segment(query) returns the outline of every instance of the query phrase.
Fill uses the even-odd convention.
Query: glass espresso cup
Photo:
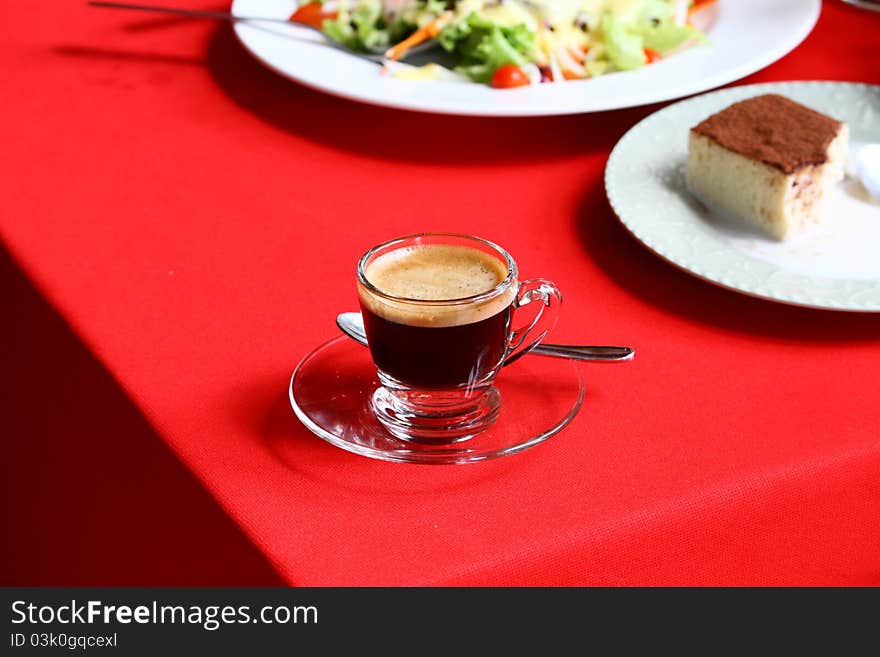
[[[440,233],[426,233],[399,238],[374,247],[361,256],[357,269],[357,286],[368,343],[381,385],[372,395],[372,410],[388,431],[399,438],[416,442],[449,443],[465,440],[488,428],[498,415],[502,400],[493,383],[502,365],[537,345],[555,325],[562,295],[552,282],[541,279],[518,281],[518,267],[511,256],[497,244],[472,236]],[[513,328],[520,313],[529,315],[519,328]],[[537,301],[535,312],[518,310]]]

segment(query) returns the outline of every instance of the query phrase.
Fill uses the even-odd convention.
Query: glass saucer
[[[502,397],[502,406],[497,420],[485,431],[463,442],[439,445],[410,442],[393,437],[379,422],[370,407],[370,400],[379,383],[368,349],[343,335],[322,345],[306,356],[295,369],[289,387],[290,403],[297,416],[312,432],[333,445],[364,456],[389,461],[428,464],[458,464],[476,462],[514,454],[539,444],[560,431],[571,422],[581,408],[584,397],[584,382],[580,371],[573,361],[547,357],[526,357],[503,369],[494,383]]]

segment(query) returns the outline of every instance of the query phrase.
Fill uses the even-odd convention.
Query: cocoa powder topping
[[[821,164],[827,161],[829,146],[842,127],[842,123],[780,95],[768,94],[738,102],[711,116],[692,129],[695,133],[708,137],[721,146],[746,157],[775,167],[789,174],[804,166]]]

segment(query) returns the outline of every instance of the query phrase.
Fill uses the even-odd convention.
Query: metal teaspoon
[[[585,361],[614,362],[632,360],[635,354],[634,349],[628,347],[608,346],[561,345],[542,343],[525,353],[532,353],[539,355]],[[361,314],[357,312],[346,312],[338,315],[336,319],[337,325],[341,331],[364,346],[368,345]],[[506,365],[516,360],[515,356],[504,363]]]

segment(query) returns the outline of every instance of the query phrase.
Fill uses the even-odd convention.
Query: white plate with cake
[[[606,189],[609,202],[622,223],[640,241],[664,259],[705,280],[750,295],[789,304],[842,311],[880,312],[880,201],[872,196],[853,170],[854,155],[867,144],[880,144],[880,86],[834,82],[787,82],[734,87],[689,99],[658,111],[635,126],[617,143],[606,168]]]
[[[300,26],[248,21],[237,22],[233,28],[242,45],[260,62],[285,77],[306,86],[358,102],[417,111],[471,116],[544,116],[603,111],[648,104],[686,96],[715,88],[756,72],[783,57],[804,40],[815,26],[821,10],[821,0],[722,0],[698,12],[691,22],[708,37],[704,45],[684,48],[641,68],[570,81],[561,75],[558,83],[531,85],[513,89],[497,89],[453,75],[429,76],[410,71],[405,77],[382,73],[383,69],[375,63],[337,48],[326,47],[323,37]],[[236,16],[259,16],[285,20],[298,8],[298,0],[233,0],[231,10]],[[636,0],[595,0],[594,11],[612,5],[626,11]]]

